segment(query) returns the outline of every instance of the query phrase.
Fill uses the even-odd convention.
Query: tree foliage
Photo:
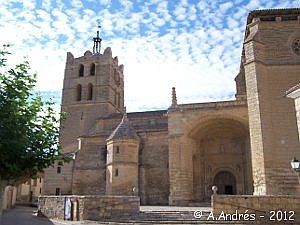
[[[45,102],[42,99],[40,94],[36,93],[34,89],[36,85],[36,74],[31,74],[30,71],[29,63],[26,61],[15,66],[15,68],[6,70],[5,58],[9,53],[5,51],[0,51],[0,69],[6,72],[0,72],[0,181],[6,181],[11,185],[17,185],[24,182],[29,178],[35,178],[38,172],[54,164],[55,160],[59,158],[63,158],[59,150],[59,126],[61,121],[62,115],[58,115],[54,109],[54,103],[51,99]]]

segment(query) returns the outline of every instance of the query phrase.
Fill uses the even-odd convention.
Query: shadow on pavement
[[[2,225],[49,225],[53,225],[55,224],[46,218],[38,217],[36,216],[37,208],[32,207],[18,206],[17,206],[13,209],[7,209],[3,210],[2,223]]]

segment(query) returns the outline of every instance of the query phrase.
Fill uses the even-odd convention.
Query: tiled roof
[[[136,132],[146,132],[157,131],[161,131],[168,130],[168,124],[167,122],[165,123],[148,124],[133,124],[133,126]]]
[[[108,138],[107,140],[116,139],[140,139],[134,130],[134,129],[131,124],[130,124],[126,115],[125,114],[121,122],[117,127],[111,134]]]
[[[127,117],[129,118],[133,118],[148,117],[153,117],[162,116],[168,112],[167,110],[158,110],[156,111],[149,111],[139,112],[135,112],[127,113]],[[123,114],[119,113],[114,113],[116,114],[112,114],[107,117],[110,119],[116,119],[121,118]]]
[[[162,116],[168,112],[167,110],[158,110],[156,111],[150,111],[140,112],[136,112],[128,113],[128,118],[146,117],[153,117]]]

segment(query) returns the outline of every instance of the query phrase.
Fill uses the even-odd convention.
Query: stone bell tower
[[[81,163],[87,166],[86,161],[91,161],[86,153],[79,154],[83,144],[86,149],[85,143],[80,140],[78,146],[78,138],[84,136],[89,136],[93,127],[98,119],[105,118],[111,114],[124,112],[124,86],[123,65],[119,65],[117,57],[112,58],[112,52],[110,48],[106,48],[101,54],[101,40],[98,29],[97,35],[93,40],[94,43],[93,52],[87,50],[82,57],[75,58],[72,53],[68,52],[67,57],[63,85],[61,111],[66,113],[66,118],[61,125],[60,136],[60,141],[62,148],[62,153],[72,153],[76,152],[76,158],[62,167],[58,165],[48,168],[45,172],[45,179],[44,194],[68,194],[77,193],[81,184],[77,182],[84,174],[80,168]],[[98,161],[92,161],[93,168],[89,168],[90,170],[83,169],[83,171],[89,173],[93,172],[101,160],[99,157]],[[99,183],[99,177],[91,175],[90,184]],[[96,174],[102,173],[100,169]],[[88,151],[90,151],[90,147],[87,147]]]
[[[63,122],[60,137],[63,152],[74,152],[78,147],[77,137],[83,135],[87,135],[97,118],[105,117],[114,113],[124,113],[124,86],[123,65],[118,65],[118,57],[112,57],[112,52],[109,47],[105,49],[103,54],[100,53],[101,43],[102,40],[99,36],[99,29],[97,32],[97,37],[93,38],[94,43],[93,52],[87,50],[82,57],[75,58],[72,53],[68,52],[67,56],[62,96],[61,112],[66,112],[66,120]]]

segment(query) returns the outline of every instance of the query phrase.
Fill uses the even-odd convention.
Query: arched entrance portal
[[[232,173],[224,171],[219,173],[214,177],[213,185],[218,187],[218,192],[216,193],[223,195],[223,194],[228,195],[235,195],[236,193],[236,180],[235,176]]]
[[[246,124],[232,118],[227,118],[223,115],[218,115],[218,117],[210,116],[207,120],[200,119],[198,123],[190,130],[188,146],[192,151],[193,187],[193,201],[200,202],[210,201],[212,190],[212,186],[217,186],[219,190],[217,194],[239,195],[248,194],[252,194],[252,183],[251,163],[250,150],[249,133]]]

